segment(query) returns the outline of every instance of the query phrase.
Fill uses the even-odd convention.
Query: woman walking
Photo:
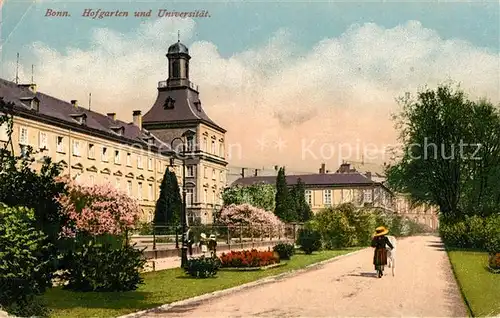
[[[383,275],[384,266],[387,265],[387,252],[386,245],[392,250],[394,248],[390,241],[385,235],[389,232],[387,228],[381,226],[376,228],[374,236],[372,240],[371,246],[375,248],[373,262],[379,278],[381,278]]]

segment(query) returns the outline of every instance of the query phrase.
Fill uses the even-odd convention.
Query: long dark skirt
[[[376,248],[374,252],[373,265],[378,266],[382,266],[387,265],[387,249],[385,248]]]

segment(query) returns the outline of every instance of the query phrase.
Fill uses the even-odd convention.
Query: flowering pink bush
[[[238,227],[242,226],[246,235],[252,235],[256,236],[263,235],[277,235],[280,230],[283,234],[284,223],[272,212],[261,209],[248,204],[242,204],[238,205],[232,204],[231,205],[224,207],[220,215],[219,219],[221,223],[230,227]]]
[[[78,233],[83,233],[93,235],[100,235],[107,234],[116,235],[124,233],[126,230],[133,229],[139,220],[141,209],[134,199],[129,197],[123,192],[117,190],[109,184],[101,185],[87,186],[76,183],[72,180],[65,180],[66,184],[67,194],[61,195],[56,198],[62,207],[62,213],[66,215],[69,220],[60,233],[62,237],[73,237]]]

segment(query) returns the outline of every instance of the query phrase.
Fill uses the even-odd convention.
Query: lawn
[[[500,314],[500,274],[494,274],[488,271],[486,267],[488,261],[488,257],[487,253],[467,251],[452,250],[448,252],[454,271],[463,294],[474,317],[487,316],[494,316]]]
[[[219,272],[216,278],[200,279],[193,279],[185,275],[181,269],[171,269],[148,273],[144,274],[144,283],[137,291],[117,293],[99,293],[95,292],[81,293],[66,291],[59,288],[54,288],[47,291],[43,298],[52,312],[50,317],[115,317],[142,310],[216,291],[229,288],[270,276],[306,267],[308,265],[351,252],[357,249],[347,249],[336,251],[322,251],[307,255],[299,253],[292,257],[285,266],[263,271],[231,272]]]

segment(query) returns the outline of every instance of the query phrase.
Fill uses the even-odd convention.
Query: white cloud
[[[496,103],[499,99],[499,55],[458,40],[444,40],[433,30],[424,28],[418,21],[409,22],[391,29],[385,29],[374,24],[352,25],[341,37],[324,39],[306,51],[293,41],[293,35],[286,29],[278,30],[263,46],[225,58],[221,57],[214,43],[202,41],[195,42],[190,46],[191,62],[191,79],[199,85],[204,108],[213,119],[228,130],[228,143],[241,143],[243,159],[234,158],[234,164],[274,165],[283,164],[299,169],[315,171],[318,164],[328,158],[320,158],[319,147],[326,142],[352,142],[377,143],[382,147],[389,143],[395,143],[396,134],[389,119],[390,113],[396,109],[395,98],[409,90],[413,92],[425,85],[433,86],[448,79],[461,82],[461,86],[474,96],[486,96]],[[67,99],[87,100],[88,93],[92,92],[93,108],[103,113],[114,111],[124,120],[130,120],[133,109],[148,110],[156,98],[156,83],[167,78],[166,49],[177,40],[177,30],[181,29],[182,38],[188,41],[197,27],[192,20],[163,19],[144,24],[133,34],[121,34],[109,29],[96,29],[92,38],[92,49],[86,51],[68,47],[65,52],[57,52],[42,43],[33,44],[33,49],[37,58],[37,83],[42,91]],[[268,152],[261,152],[257,141],[263,134],[279,136],[287,142],[287,148],[280,153],[271,147]],[[301,142],[303,138],[315,141],[315,155],[301,160]],[[29,78],[30,66],[21,70],[21,78]],[[337,164],[336,158],[329,158],[329,165],[333,166]]]

